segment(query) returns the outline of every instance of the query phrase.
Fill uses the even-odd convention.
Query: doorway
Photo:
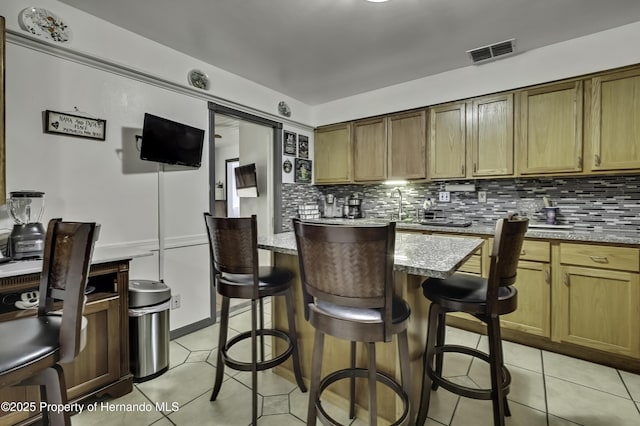
[[[229,217],[246,217],[256,213],[258,221],[258,235],[265,235],[280,231],[282,227],[281,186],[281,167],[275,167],[282,155],[282,123],[277,122],[214,103],[209,103],[209,132],[215,134],[214,145],[209,151],[210,212],[216,211],[215,207],[225,202],[224,214]],[[234,170],[237,166],[255,163],[259,197],[241,198],[237,196],[235,185],[235,175]],[[214,288],[211,285],[212,317],[215,318],[219,308]],[[261,265],[270,265],[271,252],[259,250]],[[214,187],[224,181],[224,191],[214,191]],[[237,307],[232,304],[232,309],[240,309],[244,303],[240,303]],[[220,193],[224,193],[224,200],[219,199]],[[209,278],[213,281],[213,270]]]

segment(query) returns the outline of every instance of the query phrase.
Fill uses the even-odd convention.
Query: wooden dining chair
[[[510,416],[507,400],[511,378],[508,369],[504,366],[500,324],[500,316],[515,311],[517,307],[517,291],[514,286],[521,249],[528,226],[528,220],[514,215],[497,221],[488,278],[462,273],[457,273],[447,279],[429,278],[422,284],[424,296],[431,302],[425,351],[423,357],[423,375],[421,401],[416,425],[421,426],[425,423],[429,407],[431,390],[437,390],[439,386],[455,394],[474,399],[492,400],[494,424],[504,426],[505,416]],[[489,348],[489,354],[465,346],[445,344],[446,316],[447,312],[463,312],[473,315],[487,325]],[[461,353],[478,358],[488,363],[490,368],[491,389],[475,389],[452,381],[442,376],[444,356],[448,352]]]
[[[84,296],[96,233],[96,223],[64,222],[60,219],[53,219],[48,224],[39,292],[40,296],[37,315],[7,321],[0,323],[0,342],[4,342],[0,348],[0,388],[19,385],[40,385],[41,400],[49,404],[67,404],[67,393],[64,372],[61,364],[73,361],[81,350],[81,324],[84,300]],[[49,410],[45,408],[42,413],[44,423],[55,426],[70,425],[69,412],[62,410]]]

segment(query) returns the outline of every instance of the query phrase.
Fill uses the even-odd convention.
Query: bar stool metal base
[[[261,371],[269,369],[281,364],[289,358],[293,352],[294,345],[289,335],[283,331],[275,329],[258,329],[256,332],[256,337],[272,336],[281,339],[286,342],[287,346],[286,350],[272,359],[259,361],[256,365],[256,370]],[[221,351],[224,364],[230,368],[240,371],[252,371],[253,366],[251,362],[245,362],[234,359],[228,353],[233,346],[247,339],[251,339],[251,331],[247,331],[239,334],[228,340]]]
[[[340,380],[359,378],[369,378],[369,370],[364,368],[346,368],[333,372],[321,380],[317,396],[315,402],[318,418],[323,425],[340,426],[342,425],[334,419],[326,412],[322,406],[321,399],[322,392],[332,384]],[[388,375],[377,370],[376,375],[376,382],[382,383],[389,388],[401,399],[403,406],[403,410],[401,416],[390,426],[399,426],[408,425],[411,419],[409,415],[410,402],[408,395],[401,385]]]

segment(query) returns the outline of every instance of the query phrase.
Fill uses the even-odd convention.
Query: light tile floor
[[[215,373],[218,324],[179,338],[170,343],[170,369],[160,377],[134,385],[134,391],[118,399],[97,402],[95,411],[76,414],[72,418],[73,426],[96,425],[107,426],[114,425],[157,426],[180,425],[209,425],[248,426],[251,420],[250,397],[250,374],[236,372],[227,368],[221,392],[217,401],[209,401]],[[508,426],[607,426],[640,425],[640,376],[600,365],[504,341],[505,360],[513,377],[509,399],[512,416],[506,420]],[[263,426],[305,425],[307,395],[300,392],[296,385],[266,370],[259,375],[259,424]],[[427,426],[473,426],[492,425],[491,402],[463,399],[440,388],[432,397]],[[445,375],[473,386],[487,386],[489,382],[486,364],[462,355],[445,357]],[[448,328],[446,340],[487,350],[487,337],[454,328]],[[230,321],[231,335],[246,329],[250,318],[250,312],[240,310]],[[331,405],[330,412],[348,425],[347,413]],[[120,411],[108,411],[101,402],[113,403]],[[357,418],[351,425],[367,425],[366,419]],[[264,307],[268,313],[271,305],[267,303]],[[239,347],[238,353],[247,350]]]

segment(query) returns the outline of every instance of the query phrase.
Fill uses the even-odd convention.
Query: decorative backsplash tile
[[[452,192],[450,203],[435,202],[435,208],[442,210],[442,214],[453,219],[466,219],[482,224],[490,224],[512,211],[531,216],[533,220],[544,221],[543,215],[539,211],[543,205],[542,199],[545,195],[559,208],[558,223],[569,224],[580,230],[615,230],[640,231],[640,176],[603,177],[579,177],[485,180],[475,181],[476,191],[487,191],[487,202],[478,202],[477,192]],[[310,185],[283,184],[282,190],[283,202],[283,228],[291,231],[291,218],[296,216],[298,204],[318,203],[322,212],[325,194],[333,194],[336,198],[337,211],[341,211],[345,196],[352,196],[356,192],[363,200],[363,212],[366,217],[389,218],[392,212],[397,212],[399,198],[388,198],[387,194],[394,188],[383,184],[318,186]],[[428,197],[437,201],[439,191],[443,190],[445,183],[437,182],[410,184],[399,188],[402,192],[403,210],[412,217]],[[469,181],[461,182],[448,182],[448,184],[469,183]]]

